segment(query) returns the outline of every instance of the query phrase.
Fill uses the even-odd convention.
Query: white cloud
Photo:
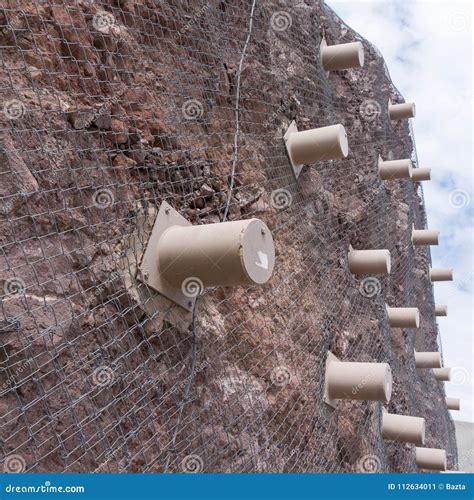
[[[393,2],[368,1],[364,2],[329,0],[327,2],[346,23],[378,48],[384,58],[394,83],[407,100],[416,102],[417,116],[412,121],[420,165],[432,167],[432,181],[423,183],[429,227],[439,229],[441,233],[440,245],[432,248],[433,267],[454,267],[454,283],[435,283],[435,296],[437,303],[448,304],[449,317],[439,319],[445,366],[465,367],[471,378],[462,385],[445,383],[447,395],[462,398],[461,412],[453,412],[454,419],[474,421],[473,340],[473,281],[474,275],[473,256],[474,216],[472,145],[473,122],[472,117],[473,96],[472,81],[472,2],[428,1]],[[460,190],[467,194],[465,206],[456,209],[451,199],[453,190]]]

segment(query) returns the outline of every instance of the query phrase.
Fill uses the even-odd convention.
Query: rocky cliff
[[[380,181],[376,158],[411,158],[418,165],[408,122],[389,122],[387,100],[404,101],[389,77],[382,56],[320,1],[233,1],[90,0],[39,2],[5,0],[0,11],[0,37],[3,50],[1,78],[0,262],[1,306],[1,453],[5,468],[33,471],[118,471],[293,472],[416,471],[413,446],[381,440],[381,403],[359,401],[338,403],[336,410],[323,403],[325,363],[328,349],[341,360],[390,362],[395,383],[388,411],[426,417],[426,446],[447,449],[449,469],[457,466],[453,424],[444,403],[444,390],[428,370],[415,370],[412,350],[438,350],[432,289],[428,277],[430,251],[410,244],[411,227],[426,225],[421,186],[408,180]],[[197,302],[194,330],[187,314],[136,280],[136,268],[161,201],[166,201],[195,225],[258,217],[272,230],[277,255],[274,275],[265,286],[209,289]],[[288,162],[282,136],[293,119],[301,130],[339,123],[347,129],[350,150],[348,158],[306,166],[297,181]],[[388,248],[392,257],[392,274],[369,283],[354,278],[346,266],[349,244],[356,248]],[[323,35],[329,44],[361,40],[366,51],[364,68],[325,73],[318,58]],[[416,330],[389,329],[384,305],[420,307],[422,325]]]

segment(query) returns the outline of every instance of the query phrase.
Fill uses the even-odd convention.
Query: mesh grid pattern
[[[432,289],[428,277],[430,249],[410,246],[411,226],[427,227],[421,187],[409,181],[379,181],[376,158],[417,158],[409,124],[389,121],[386,109],[388,99],[402,101],[377,50],[342,22],[323,2],[252,1],[40,1],[6,0],[0,12],[1,76],[0,239],[2,416],[0,425],[2,461],[18,455],[26,471],[181,472],[293,472],[416,471],[413,446],[382,441],[380,425],[382,405],[374,402],[339,402],[335,410],[323,403],[325,361],[328,349],[342,360],[390,362],[395,385],[388,411],[427,417],[427,446],[447,449],[449,469],[458,466],[453,424],[444,402],[445,392],[428,371],[415,370],[413,351],[439,349]],[[193,329],[180,309],[137,282],[135,272],[154,217],[165,200],[195,225],[258,217],[272,229],[277,255],[273,277],[266,286],[209,289],[197,302]],[[306,167],[296,182],[281,138],[292,120],[302,129],[342,123],[348,133],[350,157]],[[381,288],[370,296],[346,268],[348,248],[389,248],[392,256],[392,274],[373,283]],[[323,33],[329,44],[361,40],[365,48],[365,68],[325,74],[317,56]],[[422,325],[417,331],[389,329],[384,305],[420,307]],[[364,112],[367,102],[376,109],[375,116]]]

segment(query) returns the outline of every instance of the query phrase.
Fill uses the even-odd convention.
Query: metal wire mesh
[[[432,289],[427,278],[430,250],[410,247],[411,225],[426,227],[422,191],[409,181],[380,182],[377,175],[377,158],[417,158],[409,125],[389,122],[386,110],[387,99],[401,100],[379,53],[320,2],[259,1],[44,1],[4,0],[0,15],[2,61],[1,84],[1,235],[0,277],[3,287],[1,329],[1,454],[5,469],[19,468],[26,471],[217,472],[354,472],[415,471],[414,446],[384,441],[380,434],[381,404],[369,402],[341,402],[335,410],[323,403],[325,359],[329,349],[342,360],[390,362],[394,376],[394,392],[388,410],[427,418],[427,446],[447,449],[450,469],[457,466],[453,424],[444,402],[445,393],[429,372],[414,369],[413,350],[438,350]],[[154,216],[164,199],[195,225],[258,216],[271,228],[277,249],[277,267],[267,286],[208,290],[197,304],[193,329],[174,306],[135,281],[135,271]],[[305,170],[296,182],[281,138],[293,118],[301,129],[343,123],[348,133],[350,154],[347,160],[323,162]],[[373,290],[349,273],[346,260],[350,243],[356,248],[389,248],[394,266],[390,278],[372,281]],[[367,55],[364,69],[324,74],[317,52],[323,34],[330,44],[362,40]],[[423,323],[417,331],[389,329],[384,303],[419,306]]]

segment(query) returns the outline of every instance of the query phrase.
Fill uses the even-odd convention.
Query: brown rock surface
[[[0,318],[2,410],[0,419],[1,459],[20,454],[28,471],[182,471],[192,454],[204,472],[291,472],[416,471],[413,447],[382,441],[380,429],[381,405],[374,402],[340,402],[336,411],[323,404],[325,357],[328,349],[342,360],[390,362],[394,376],[394,391],[388,410],[427,418],[427,446],[447,448],[449,470],[457,466],[453,424],[444,403],[444,390],[428,371],[415,371],[412,351],[438,349],[432,289],[427,276],[429,253],[408,243],[412,222],[422,228],[426,221],[421,190],[409,181],[380,182],[376,167],[377,158],[416,158],[408,123],[391,123],[387,116],[387,99],[401,99],[376,49],[351,30],[320,1],[293,2],[257,1],[252,32],[242,62],[239,108],[240,130],[229,219],[260,217],[272,229],[278,261],[271,282],[261,287],[210,290],[200,301],[197,314],[195,374],[191,381],[193,334],[166,300],[154,301],[149,291],[130,288],[137,259],[132,242],[137,233],[143,237],[143,218],[166,200],[195,224],[222,221],[231,182],[236,126],[235,109],[239,65],[249,27],[251,2],[121,0],[117,1],[38,2],[5,0],[0,11],[0,42],[3,48],[0,96],[4,111],[13,100],[21,103],[19,117],[0,112],[0,285],[3,289]],[[300,129],[342,123],[348,132],[350,153],[346,160],[321,162],[305,169],[296,183],[287,159],[281,136],[293,119]],[[393,274],[380,280],[381,292],[371,299],[360,293],[360,282],[347,271],[346,259],[349,243],[356,248],[390,248]],[[325,74],[319,63],[318,48],[323,32],[329,44],[361,39],[365,47],[365,68]],[[416,331],[389,330],[383,303],[421,308],[421,328]],[[271,17],[282,10],[291,16],[291,26],[277,31]],[[379,104],[381,112],[371,117],[362,111],[368,98]],[[284,189],[285,206],[275,203],[276,190]]]

